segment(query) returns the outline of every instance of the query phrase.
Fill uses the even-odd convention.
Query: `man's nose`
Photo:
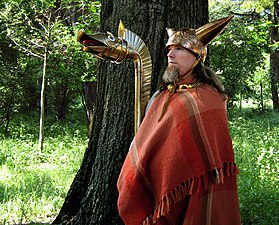
[[[167,57],[173,58],[174,57],[174,53],[172,49],[170,50],[169,51],[167,55]]]

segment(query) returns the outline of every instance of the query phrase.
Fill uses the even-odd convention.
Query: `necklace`
[[[184,89],[189,89],[197,87],[203,84],[201,83],[195,83],[193,84],[182,84],[178,86],[178,88],[179,90]]]
[[[201,83],[196,83],[192,84],[183,84],[179,85],[169,84],[167,87],[168,92],[168,96],[165,103],[164,104],[162,109],[161,114],[158,120],[158,123],[162,119],[166,111],[170,101],[172,97],[176,91],[176,89],[181,90],[185,89],[189,89],[197,87],[203,84]]]
[[[203,84],[201,83],[196,83],[192,84],[183,84],[179,85],[169,84],[167,87],[168,91],[172,93],[174,93],[176,89],[182,90],[183,89],[189,89],[197,87]]]

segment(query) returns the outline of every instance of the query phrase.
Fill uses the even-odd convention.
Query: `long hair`
[[[219,79],[215,73],[212,69],[206,66],[201,62],[199,62],[195,67],[193,71],[196,77],[196,82],[198,83],[202,83],[207,84],[211,86],[217,90],[224,98],[225,99],[227,99],[227,96],[224,90],[224,87]]]

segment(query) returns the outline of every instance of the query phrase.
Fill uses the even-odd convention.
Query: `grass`
[[[0,225],[17,224],[49,224],[55,217],[59,211],[63,203],[68,190],[79,167],[88,142],[85,121],[73,120],[76,122],[59,122],[46,120],[45,127],[45,133],[44,148],[42,152],[38,151],[38,124],[33,121],[38,115],[22,115],[13,121],[8,134],[0,134]]]
[[[235,151],[236,160],[241,172],[238,178],[239,195],[242,217],[244,224],[263,225],[268,225],[279,224],[279,180],[278,176],[279,168],[279,114],[272,111],[267,111],[263,114],[254,109],[246,109],[241,111],[233,110],[229,113],[229,123]]]
[[[8,134],[0,133],[0,225],[20,224],[37,225],[49,225],[60,210],[67,192],[80,165],[88,141],[85,121],[80,121],[80,113],[73,113],[71,118],[66,122],[61,122],[46,120],[44,148],[42,152],[37,151],[38,122],[33,120],[38,115],[22,115],[13,120]],[[241,111],[234,109],[229,109],[229,123],[234,145],[236,160],[241,172],[238,178],[239,194],[242,218],[244,224],[263,225],[279,224],[278,180],[279,122],[279,114],[267,110],[263,115],[254,109],[245,109]]]

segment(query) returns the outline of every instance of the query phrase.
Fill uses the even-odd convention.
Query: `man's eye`
[[[179,46],[175,48],[178,50],[183,50],[183,48]]]

